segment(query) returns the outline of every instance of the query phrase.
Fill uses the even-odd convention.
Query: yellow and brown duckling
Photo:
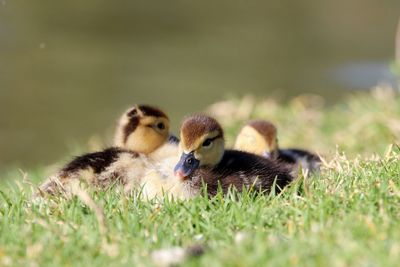
[[[159,109],[148,105],[140,105],[129,109],[122,115],[117,125],[114,140],[114,146],[145,154],[149,154],[153,152],[167,141],[172,144],[179,144],[179,139],[169,133],[170,125],[170,121],[167,115]]]
[[[176,198],[184,199],[188,198],[187,192],[181,187],[181,183],[174,175],[173,168],[179,159],[179,148],[178,150],[179,138],[170,133],[167,139],[162,141],[148,129],[135,128],[133,134],[132,129],[132,120],[131,116],[132,111],[128,110],[121,118],[117,127],[114,140],[114,145],[126,149],[133,151],[138,152],[140,146],[147,147],[153,152],[146,154],[146,166],[143,170],[141,179],[129,179],[133,181],[141,180],[139,186],[135,184],[127,186],[125,190],[130,190],[133,188],[140,188],[143,196],[147,198],[161,197],[165,195]],[[144,118],[152,115],[157,118],[167,118],[164,112],[150,107],[141,106],[139,110],[140,115],[143,119],[141,121],[146,124],[149,118]],[[169,120],[158,120],[153,123],[155,129],[159,131],[164,125],[169,133],[170,125]],[[141,153],[145,153],[142,149]]]
[[[294,148],[284,149],[279,149],[277,134],[277,129],[273,123],[265,120],[251,120],[241,130],[238,135],[234,147],[235,149],[259,155],[287,164],[296,172],[300,166],[304,170],[306,174],[319,171],[321,163],[319,156],[306,150]]]
[[[170,136],[169,130],[170,124],[168,117],[164,112],[157,108],[145,105],[139,105],[126,111],[121,118],[118,125],[115,137],[115,147],[108,148],[102,151],[82,155],[77,157],[67,164],[59,171],[39,187],[39,191],[43,193],[55,194],[61,191],[67,191],[66,187],[70,181],[83,179],[87,184],[100,188],[106,188],[115,183],[121,183],[127,191],[140,186],[141,182],[141,178],[145,176],[150,164],[148,158],[161,159],[166,155],[177,154],[177,144],[167,144],[167,141]]]
[[[206,189],[209,196],[213,196],[217,193],[219,184],[225,194],[230,187],[235,187],[239,192],[245,187],[268,193],[272,190],[273,184],[278,186],[274,189],[278,192],[292,181],[293,179],[288,170],[275,162],[254,154],[233,150],[225,150],[224,134],[221,126],[216,120],[208,116],[202,115],[195,115],[186,119],[181,126],[180,136],[181,140],[180,145],[181,152],[181,157],[174,170],[175,176],[181,179],[185,185],[186,189],[192,194],[197,194],[201,192],[203,183],[206,185]]]

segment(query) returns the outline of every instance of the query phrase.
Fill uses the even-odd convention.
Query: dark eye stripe
[[[211,145],[212,141],[213,140],[207,139],[203,142],[202,146],[206,146],[204,147]]]
[[[128,138],[131,133],[135,131],[139,123],[139,118],[135,117],[134,117],[130,119],[130,120],[125,126],[123,130],[124,134],[124,143],[126,143]]]
[[[156,125],[157,127],[157,128],[161,129],[159,130],[164,130],[166,127],[164,123],[160,122]]]
[[[204,146],[208,146],[210,143],[219,138],[223,136],[222,135],[218,135],[212,138],[208,138],[201,144]],[[209,142],[209,144],[205,145],[206,142]]]
[[[217,139],[222,137],[223,136],[219,134],[219,135],[216,136],[212,138],[208,138],[205,140],[208,140],[212,142],[213,141]]]

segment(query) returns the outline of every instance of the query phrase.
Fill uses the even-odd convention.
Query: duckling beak
[[[174,173],[176,177],[182,180],[187,180],[189,175],[193,173],[198,167],[200,163],[200,161],[195,158],[194,153],[195,152],[193,152],[186,154],[187,153],[182,153],[181,157],[174,169]]]

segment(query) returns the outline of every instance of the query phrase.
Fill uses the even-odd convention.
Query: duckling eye
[[[193,163],[193,159],[192,158],[188,158],[186,161],[187,164],[191,165]]]
[[[164,130],[166,128],[164,123],[160,122],[155,126],[159,129],[162,130]]]
[[[202,146],[204,147],[208,147],[212,144],[212,140],[208,139],[207,139],[203,142]]]

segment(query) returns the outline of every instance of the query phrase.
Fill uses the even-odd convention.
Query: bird
[[[135,133],[131,133],[132,129],[132,124],[137,124],[137,122],[132,122],[132,111],[127,110],[120,119],[116,128],[114,139],[114,145],[134,152],[139,152],[138,147],[143,146],[148,147],[152,145],[157,144],[157,149],[150,147],[151,153],[146,154],[146,165],[143,169],[142,177],[140,179],[141,183],[138,185],[127,186],[125,191],[129,191],[132,188],[140,188],[143,196],[148,199],[159,197],[160,198],[166,195],[170,197],[181,199],[187,199],[189,194],[180,186],[181,184],[174,175],[173,170],[175,164],[179,159],[179,149],[178,151],[179,138],[169,132],[167,140],[160,146],[159,139],[152,137],[152,132],[144,132],[135,128]],[[165,113],[160,110],[146,106],[142,106],[137,110],[140,117],[144,118],[145,116],[166,117]],[[159,128],[163,128],[162,122],[165,127],[171,128],[169,120],[159,122],[154,124]],[[139,179],[128,179],[131,181],[136,181]],[[145,122],[147,119],[143,119]]]
[[[277,132],[277,128],[272,122],[265,120],[251,120],[244,125],[236,138],[234,149],[256,154],[288,165],[292,169],[293,173],[297,173],[300,166],[304,171],[305,176],[311,173],[316,173],[320,171],[321,160],[319,156],[307,150],[296,148],[280,149],[278,143]]]
[[[254,189],[263,193],[267,194],[273,191],[279,192],[286,186],[290,184],[293,179],[288,170],[276,162],[254,154],[235,150],[225,150],[224,132],[217,120],[209,116],[201,114],[195,114],[185,119],[181,125],[180,134],[180,148],[181,154],[179,162],[175,165],[174,172],[175,176],[181,180],[185,189],[192,195],[197,195],[205,189],[209,197],[215,196],[220,188],[225,195],[231,188],[235,188],[240,192],[245,188],[250,189]]]
[[[149,154],[153,152],[162,145],[166,143],[173,144],[179,143],[179,139],[173,135],[169,133],[170,125],[170,121],[165,112],[158,108],[147,105],[136,105],[123,113],[117,124],[114,137],[114,146],[140,153]]]
[[[166,182],[162,179],[173,177],[172,170],[169,174],[163,175],[164,161],[178,156],[178,147],[176,143],[177,138],[172,136],[169,131],[170,127],[170,122],[168,116],[160,109],[147,105],[137,105],[127,110],[121,117],[117,125],[114,140],[114,146],[103,150],[78,156],[66,164],[57,172],[48,178],[44,183],[39,186],[39,192],[41,195],[46,194],[54,195],[61,192],[67,193],[69,184],[73,181],[83,180],[86,184],[99,189],[105,189],[116,183],[122,184],[126,192],[130,192],[132,189],[139,188],[143,186],[151,196],[160,195],[162,191],[166,191],[177,184],[170,181]],[[150,185],[145,185],[148,179]],[[170,163],[171,168],[174,166]]]

